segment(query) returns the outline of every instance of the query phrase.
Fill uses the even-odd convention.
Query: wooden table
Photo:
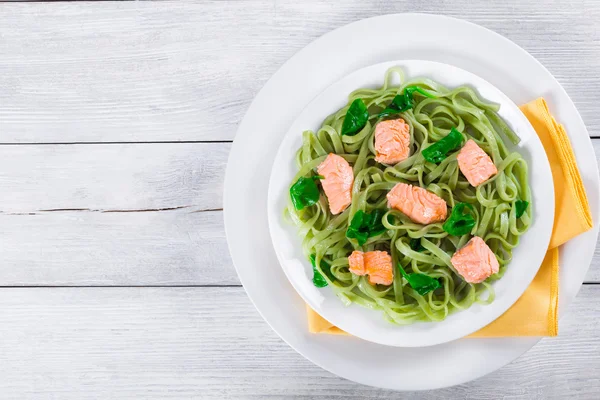
[[[246,1],[0,3],[0,338],[0,397],[53,399],[116,398],[305,398],[376,399],[400,395],[347,382],[311,364],[286,345],[257,314],[241,287],[228,253],[222,219],[222,188],[226,159],[238,124],[250,102],[265,82],[290,56],[322,34],[352,21],[380,14],[410,11],[445,14],[461,17],[497,31],[528,50],[554,74],[574,100],[592,136],[600,136],[600,1],[507,0],[351,1],[250,0]],[[409,398],[600,398],[600,256],[597,252],[583,287],[560,326],[560,337],[544,340],[519,359],[495,373],[471,383],[439,391],[412,394]],[[594,147],[600,151],[600,139],[593,140]]]

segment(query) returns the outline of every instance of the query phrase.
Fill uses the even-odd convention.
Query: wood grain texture
[[[222,208],[223,181],[230,143],[180,143],[174,144],[159,144],[37,145],[18,146],[10,145],[0,146],[0,185],[2,192],[0,199],[0,214],[37,212],[41,210],[65,209],[90,211],[130,210],[147,210],[169,208],[190,208],[201,210]]]
[[[7,289],[0,291],[0,388],[4,399],[44,398],[77,399],[107,398],[182,399],[230,399],[300,398],[307,399],[366,399],[401,398],[400,394],[359,385],[339,378],[313,365],[291,349],[271,331],[252,306],[241,288],[85,288],[31,289]],[[600,386],[600,320],[596,317],[600,302],[600,286],[584,286],[569,313],[560,323],[560,337],[544,340],[515,362],[488,376],[471,383],[437,391],[405,394],[412,399],[444,399],[453,398],[490,399],[508,398],[541,399],[596,399]]]
[[[179,210],[158,212],[46,212],[30,215],[0,215],[0,286],[45,285],[102,285],[217,285],[239,284],[229,255],[224,232],[221,212],[198,212],[188,208]]]
[[[358,19],[395,12],[441,13],[475,22],[508,37],[531,53],[555,75],[572,97],[592,135],[600,136],[600,116],[597,111],[600,95],[600,81],[596,77],[600,64],[600,31],[596,28],[600,15],[600,3],[594,0],[488,1],[402,0],[398,1],[330,0],[251,0],[245,1],[128,2],[124,3],[86,2],[20,4],[0,3],[0,142],[167,141],[233,139],[236,128],[251,100],[270,76],[293,54],[324,33]]]

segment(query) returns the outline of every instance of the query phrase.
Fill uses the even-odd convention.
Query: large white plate
[[[417,14],[397,14],[362,20],[328,33],[301,50],[278,70],[255,98],[241,124],[231,151],[226,172],[224,197],[225,227],[232,258],[247,293],[263,317],[287,343],[312,362],[342,377],[369,385],[400,390],[423,390],[455,385],[486,375],[514,360],[534,345],[540,338],[463,339],[427,348],[395,348],[376,344],[356,338],[307,333],[305,303],[289,283],[279,265],[269,237],[266,206],[269,173],[277,150],[286,131],[307,104],[328,86],[355,70],[380,62],[403,59],[420,59],[443,62],[462,68],[487,80],[519,105],[544,95],[552,112],[568,131],[587,192],[595,225],[593,230],[579,236],[561,248],[560,296],[559,308],[562,315],[579,290],[592,258],[598,231],[600,187],[596,161],[587,131],[574,105],[564,90],[546,69],[521,48],[499,35],[475,24],[449,17]],[[411,40],[389,40],[395,37]]]
[[[482,328],[503,314],[522,294],[534,278],[545,256],[553,226],[554,206],[554,189],[550,167],[542,144],[529,122],[519,109],[510,99],[491,84],[469,72],[447,64],[418,60],[407,60],[381,63],[355,71],[329,87],[307,106],[289,129],[276,155],[271,174],[268,197],[268,214],[270,231],[275,251],[285,273],[296,290],[311,307],[326,319],[354,336],[380,344],[407,347],[428,346],[443,343],[466,336]],[[486,100],[500,105],[499,114],[522,140],[517,147],[505,140],[510,151],[518,151],[529,165],[529,181],[532,192],[533,223],[513,253],[513,258],[503,278],[494,283],[495,301],[488,305],[475,304],[467,310],[451,315],[443,321],[435,323],[418,323],[407,326],[396,326],[384,319],[380,311],[369,310],[357,305],[346,307],[330,288],[317,289],[312,283],[312,268],[302,251],[296,227],[285,221],[282,216],[289,194],[289,186],[297,172],[295,156],[302,143],[302,132],[307,129],[317,131],[326,117],[347,104],[348,93],[360,88],[378,88],[382,86],[385,72],[395,66],[402,68],[409,79],[420,77],[432,79],[450,88],[465,85],[472,87]]]

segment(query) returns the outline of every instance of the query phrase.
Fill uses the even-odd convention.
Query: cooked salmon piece
[[[376,125],[375,132],[375,145],[376,155],[375,160],[381,163],[390,165],[395,164],[408,158],[410,151],[410,127],[403,119],[399,118],[398,119],[381,121]]]
[[[459,274],[463,277],[466,282],[473,283],[478,283],[482,282],[490,276],[499,271],[499,263],[495,255],[481,237],[475,236],[463,247],[456,252],[451,259],[451,263]]]
[[[498,172],[496,167],[488,154],[472,140],[470,138],[460,151],[457,157],[460,170],[472,186],[476,187],[483,183]]]
[[[341,213],[351,204],[351,192],[354,180],[353,170],[347,161],[343,157],[330,153],[322,163],[317,168],[319,174],[325,178],[320,181],[328,200],[331,213],[334,215]]]
[[[445,201],[438,196],[420,187],[398,182],[387,195],[388,203],[389,207],[397,209],[407,216],[413,221],[422,224],[428,224],[445,220],[447,216],[447,206]]]
[[[361,276],[365,275],[367,272],[365,266],[364,257],[364,253],[361,251],[353,251],[351,255],[348,257],[349,265],[349,269],[353,274]]]
[[[392,260],[390,255],[385,251],[372,251],[364,253],[361,251],[354,251],[348,258],[350,267],[348,268],[353,274],[361,276],[369,274],[369,282],[372,284],[391,285],[393,281]]]
[[[369,282],[372,284],[391,285],[393,281],[392,260],[391,256],[385,251],[371,251],[364,254],[365,265],[369,278]]]

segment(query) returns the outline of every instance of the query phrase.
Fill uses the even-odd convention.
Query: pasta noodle
[[[301,148],[297,151],[296,162],[299,170],[293,181],[310,175],[329,153],[339,154],[352,165],[354,176],[351,205],[340,214],[334,216],[329,212],[327,200],[322,192],[318,203],[297,211],[290,201],[285,214],[297,226],[305,256],[315,255],[317,270],[345,304],[355,303],[371,309],[381,310],[388,321],[398,324],[408,324],[420,321],[441,321],[451,313],[469,308],[474,303],[490,304],[494,299],[493,281],[501,278],[511,259],[512,250],[531,223],[531,207],[518,219],[514,204],[520,200],[531,202],[527,164],[520,154],[508,151],[504,138],[516,143],[519,139],[497,113],[499,106],[485,102],[468,86],[449,89],[431,80],[422,78],[406,81],[400,68],[392,68],[386,73],[383,86],[378,89],[359,89],[350,94],[348,104],[326,118],[317,132],[305,131]],[[413,222],[398,210],[388,209],[386,195],[399,182],[420,186],[444,199],[451,208],[458,202],[471,203],[476,224],[470,233],[459,237],[449,235],[442,227],[443,223],[421,225]],[[379,113],[408,86],[420,87],[436,97],[430,98],[414,92],[414,107],[398,114],[410,127],[410,156],[392,167],[375,162],[374,133]],[[472,187],[459,170],[456,150],[438,164],[429,163],[422,157],[421,150],[446,136],[452,127],[474,141],[489,154],[498,170],[497,174],[478,187]],[[449,262],[454,252],[466,244],[473,235],[481,237],[496,255],[501,270],[480,284],[466,283]],[[384,250],[391,253],[394,277],[391,286],[371,285],[366,276],[357,276],[349,271],[348,257],[354,250]],[[370,237],[362,247],[345,237],[352,216],[359,210],[370,212],[376,209],[387,209],[382,221],[387,231],[379,236]],[[342,125],[350,104],[357,98],[362,99],[369,110],[369,119],[365,127],[353,136],[341,135]],[[442,287],[421,297],[398,272],[398,263],[408,272],[421,273],[440,280]],[[412,250],[410,239],[419,239],[424,250]],[[330,271],[322,271],[321,260],[331,266]],[[400,77],[400,85],[391,85],[394,77]]]

